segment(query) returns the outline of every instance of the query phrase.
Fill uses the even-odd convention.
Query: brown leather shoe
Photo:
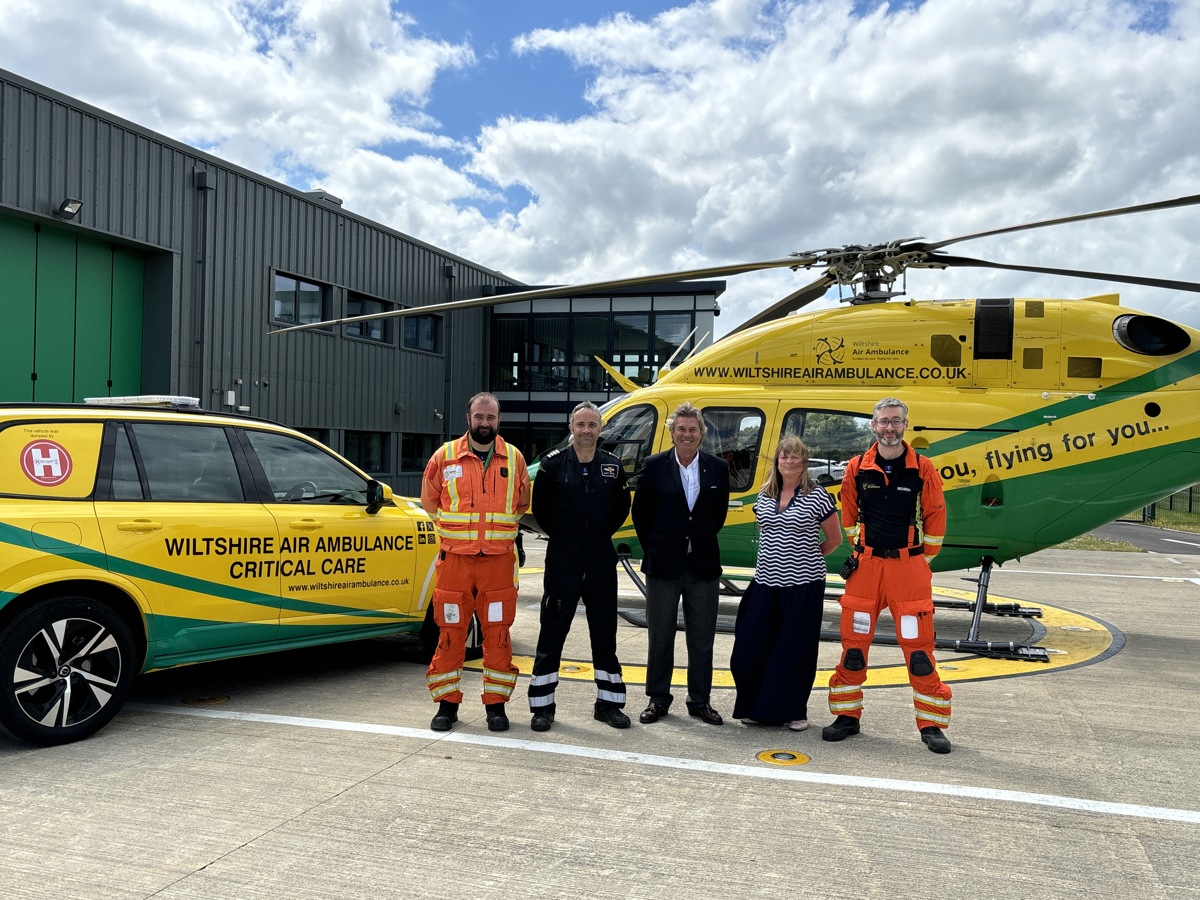
[[[639,720],[642,724],[651,724],[668,715],[668,709],[652,701],[640,715]]]
[[[689,715],[699,718],[706,723],[719,726],[723,724],[722,716],[709,704],[704,705],[692,708],[689,708]]]

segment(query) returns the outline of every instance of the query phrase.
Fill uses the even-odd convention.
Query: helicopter
[[[664,423],[672,410],[685,399],[702,409],[708,428],[704,449],[727,460],[731,477],[730,510],[720,538],[723,565],[753,567],[758,536],[752,509],[782,434],[798,434],[818,463],[809,473],[838,498],[841,467],[870,444],[869,420],[878,399],[897,396],[909,406],[908,442],[936,465],[944,483],[949,528],[933,571],[980,568],[967,641],[939,641],[939,646],[1018,659],[1046,659],[1040,648],[978,640],[982,612],[1036,616],[1040,610],[992,608],[986,597],[992,567],[1076,537],[1200,480],[1200,332],[1172,320],[1122,307],[1115,293],[1076,299],[1022,298],[908,299],[902,279],[908,269],[995,268],[1200,292],[1200,284],[1187,281],[985,261],[944,252],[952,244],[1031,229],[1195,205],[1200,195],[1192,196],[1032,222],[933,241],[916,238],[799,252],[768,260],[505,294],[297,326],[280,331],[335,325],[360,319],[438,312],[594,292],[666,281],[722,277],[766,269],[823,270],[815,280],[751,317],[722,338],[660,372],[652,384],[638,385],[601,360],[624,394],[602,407],[602,444],[621,459],[636,491],[636,474],[643,458],[672,445]],[[842,308],[800,312],[834,286],[849,293]],[[637,558],[641,550],[629,521],[613,536],[623,556]],[[826,560],[830,571],[837,572],[849,548],[845,545]]]

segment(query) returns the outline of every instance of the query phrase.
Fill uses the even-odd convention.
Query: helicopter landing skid
[[[979,640],[980,621],[984,611],[1002,616],[1042,617],[1042,610],[1017,604],[991,604],[986,600],[994,558],[985,555],[982,560],[975,601],[935,601],[935,605],[973,611],[972,620],[966,639],[934,639],[934,648],[968,653],[991,658],[1050,663],[1049,654],[1046,649],[1021,642],[1003,642]],[[634,568],[627,554],[619,554],[618,558],[626,572],[644,598],[647,592],[646,585]],[[720,580],[727,593],[739,596],[745,592],[741,587],[724,578]],[[645,617],[620,610],[623,618],[640,627],[646,627]],[[877,634],[871,643],[897,646],[899,642],[894,636]],[[840,633],[823,629],[821,636],[822,641],[840,642]]]

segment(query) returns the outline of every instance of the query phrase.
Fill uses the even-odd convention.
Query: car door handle
[[[121,522],[116,525],[118,530],[139,533],[160,530],[163,528],[162,523],[147,519],[138,519],[131,521]]]
[[[303,519],[293,521],[289,523],[289,527],[294,530],[309,531],[317,530],[324,527],[323,523],[315,519]]]

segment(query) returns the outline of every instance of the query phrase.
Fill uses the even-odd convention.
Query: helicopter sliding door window
[[[799,435],[809,451],[809,475],[819,484],[826,486],[840,483],[847,462],[854,456],[866,450],[874,439],[869,426],[870,415],[821,410],[793,409],[785,416],[781,435]]]
[[[627,475],[632,476],[640,466],[643,459],[653,452],[653,444],[658,422],[658,413],[655,407],[650,405],[638,405],[624,409],[617,413],[606,423],[601,436],[601,446],[619,458]]]
[[[702,410],[707,429],[703,445],[704,450],[725,460],[729,467],[731,491],[740,492],[748,491],[754,486],[765,418],[762,411],[754,408],[733,408],[707,407]]]

